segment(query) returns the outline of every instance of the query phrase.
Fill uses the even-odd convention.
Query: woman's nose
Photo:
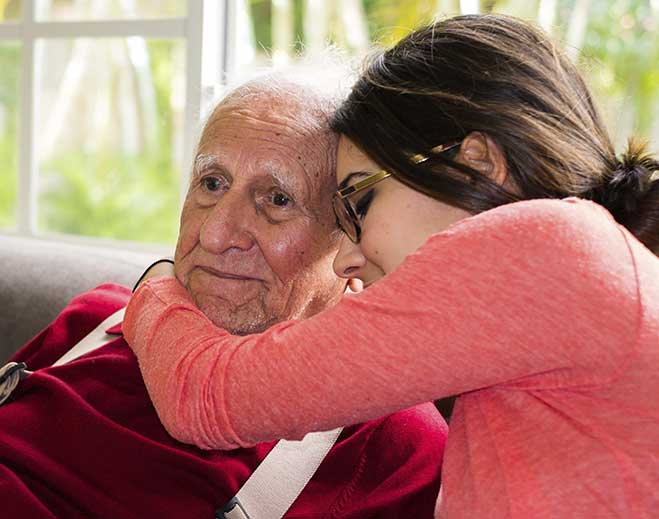
[[[334,271],[339,277],[348,278],[358,277],[361,270],[366,264],[366,260],[358,244],[353,243],[346,235],[342,236],[338,252],[334,260],[333,265]]]

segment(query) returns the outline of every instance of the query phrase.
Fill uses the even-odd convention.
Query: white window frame
[[[232,33],[230,25],[233,0],[188,0],[187,15],[183,17],[152,19],[132,19],[93,21],[37,21],[35,11],[36,0],[23,0],[21,18],[14,22],[0,23],[0,42],[13,41],[21,44],[21,66],[18,147],[18,185],[15,230],[2,230],[0,233],[58,241],[139,250],[163,251],[164,247],[128,241],[41,232],[37,232],[37,193],[38,167],[35,145],[35,111],[38,80],[35,55],[35,42],[40,39],[77,38],[81,37],[98,38],[139,36],[147,38],[181,38],[186,44],[185,85],[184,159],[181,174],[181,201],[185,195],[189,178],[189,170],[199,130],[203,87],[202,82],[202,47],[204,26],[204,11],[210,2],[216,3],[210,11],[220,16],[213,28],[220,28],[214,51],[219,61],[220,81],[226,80],[231,49],[228,39]]]

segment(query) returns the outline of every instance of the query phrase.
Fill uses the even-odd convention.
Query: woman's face
[[[365,287],[393,270],[402,263],[406,256],[414,252],[432,235],[444,230],[453,223],[471,215],[466,211],[440,202],[408,187],[391,176],[368,188],[354,193],[350,199],[361,215],[362,234],[360,244],[355,244],[343,235],[339,251],[334,261],[334,270],[340,277],[361,279]],[[347,179],[348,186],[382,169],[343,135],[340,140],[337,155],[337,180],[339,185]]]

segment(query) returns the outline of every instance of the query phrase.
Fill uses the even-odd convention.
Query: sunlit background
[[[179,208],[198,119],[223,83],[258,69],[288,65],[304,54],[311,58],[330,42],[355,56],[367,51],[373,42],[391,45],[418,25],[439,16],[462,13],[489,12],[508,13],[537,22],[555,37],[578,63],[595,94],[619,150],[631,133],[650,139],[653,150],[659,150],[659,0],[555,0],[463,1],[411,0],[205,0],[51,0],[0,0],[0,232],[75,240],[74,236],[171,245],[176,239]],[[181,27],[171,38],[167,27]],[[95,23],[104,25],[96,37]]]

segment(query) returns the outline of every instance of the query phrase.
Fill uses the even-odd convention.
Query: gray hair
[[[238,76],[222,88],[209,115],[220,105],[237,96],[242,97],[251,93],[261,94],[265,93],[290,100],[300,105],[304,104],[308,105],[313,104],[313,108],[326,112],[330,117],[339,103],[345,99],[358,76],[360,60],[348,57],[344,51],[335,47],[329,46],[321,52],[317,52],[310,56],[297,57],[294,63],[288,66],[276,69],[264,69],[253,71],[246,75]]]
[[[258,71],[243,81],[231,83],[224,88],[224,94],[213,103],[213,107],[203,120],[197,146],[197,152],[204,139],[205,134],[219,109],[234,103],[243,103],[247,100],[261,101],[266,98],[277,103],[280,107],[297,111],[296,116],[300,123],[308,129],[318,132],[319,138],[326,140],[327,164],[333,168],[335,163],[335,155],[339,137],[330,129],[330,121],[337,107],[345,98],[357,73],[357,67],[353,66],[354,61],[346,58],[342,51],[333,48],[329,48],[320,55],[316,54],[313,58],[301,59],[289,67],[273,70]]]

